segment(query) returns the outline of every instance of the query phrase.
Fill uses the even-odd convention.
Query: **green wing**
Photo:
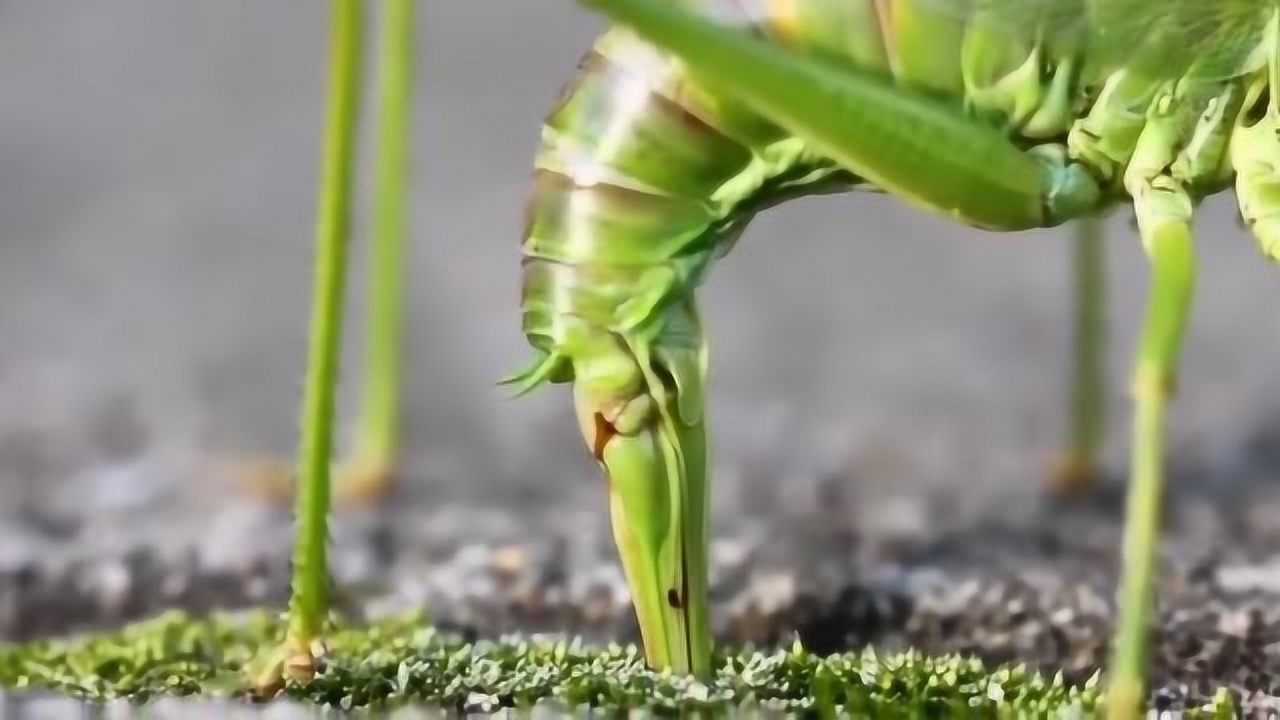
[[[1254,71],[1265,64],[1269,26],[1278,9],[1275,0],[1094,0],[1091,4],[1089,40],[1091,53],[1102,63],[1133,66],[1154,77],[1173,77],[1191,70],[1198,77],[1227,78]]]
[[[1157,79],[1175,79],[1192,70],[1197,77],[1207,79],[1226,79],[1257,70],[1266,63],[1269,26],[1280,10],[1279,0],[906,0],[913,5],[944,16],[981,21],[986,29],[1004,29],[1018,38],[1025,38],[1030,27],[1051,43],[1078,49],[1091,69],[1105,72],[1126,67]],[[884,5],[892,12],[895,2]]]

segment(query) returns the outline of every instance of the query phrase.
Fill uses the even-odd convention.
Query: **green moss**
[[[1015,667],[991,671],[975,660],[955,657],[927,658],[913,652],[888,657],[869,651],[818,658],[797,647],[789,652],[722,654],[716,658],[716,677],[708,684],[647,670],[634,647],[589,648],[577,642],[510,639],[472,644],[436,632],[420,618],[404,618],[362,627],[334,627],[327,636],[331,652],[328,665],[309,686],[290,686],[284,691],[293,699],[348,709],[418,704],[457,708],[527,707],[549,699],[570,707],[589,705],[607,709],[642,708],[664,715],[703,710],[714,714],[755,706],[832,718],[844,710],[856,717],[1085,717],[1096,713],[1101,703],[1096,678],[1080,688]],[[94,702],[120,698],[141,702],[163,695],[247,695],[242,683],[248,663],[276,646],[285,627],[270,614],[196,619],[173,613],[108,634],[0,648],[0,687],[53,691]],[[1218,705],[1188,717],[1233,717],[1230,695],[1222,693]]]

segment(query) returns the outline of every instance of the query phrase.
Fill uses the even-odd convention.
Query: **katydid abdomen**
[[[524,328],[542,358],[520,381],[529,389],[543,380],[574,380],[580,424],[588,444],[609,475],[614,526],[651,663],[705,674],[710,647],[706,608],[707,499],[703,413],[704,352],[692,292],[714,259],[724,254],[758,208],[786,194],[848,186],[849,175],[755,113],[706,92],[674,62],[620,29],[604,36],[582,62],[580,73],[544,126],[523,245]]]
[[[1277,126],[1277,113],[1257,111],[1269,102],[1266,62],[1242,50],[1231,68],[1198,66],[1191,57],[1172,57],[1177,73],[1154,73],[1150,55],[1134,54],[1128,62],[1092,62],[1082,50],[1093,29],[1081,24],[1076,35],[1051,31],[1044,22],[1014,23],[1009,10],[959,13],[953,0],[704,0],[676,4],[714,22],[705,29],[689,25],[668,40],[651,33],[646,38],[688,51],[680,61],[625,29],[612,29],[596,43],[543,130],[523,246],[524,330],[540,357],[513,382],[526,391],[546,381],[574,383],[575,406],[586,443],[609,477],[614,527],[651,664],[705,675],[710,669],[707,611],[707,482],[704,395],[706,352],[693,295],[712,262],[727,251],[755,213],[790,196],[868,186],[977,227],[1008,231],[1055,225],[1132,196],[1145,236],[1189,218],[1192,201],[1228,186],[1239,167],[1242,198],[1259,198],[1245,218],[1280,217],[1264,191],[1276,185],[1260,165],[1246,178],[1245,160],[1280,155],[1244,128]],[[591,0],[656,28],[667,12],[643,2]],[[756,41],[715,38],[714,26],[745,29]],[[736,76],[726,69],[732,56],[754,64]],[[827,113],[805,112],[830,97]]]

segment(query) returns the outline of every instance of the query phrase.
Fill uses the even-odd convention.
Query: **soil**
[[[713,549],[713,613],[720,642],[771,647],[799,640],[819,654],[873,646],[973,654],[993,663],[1021,663],[1083,683],[1103,664],[1112,621],[1121,498],[1118,483],[1108,483],[1088,501],[1032,503],[1023,513],[951,530],[911,519],[933,515],[948,499],[921,497],[912,502],[882,503],[884,524],[865,530],[847,521],[849,503],[877,503],[876,498],[849,497],[850,478],[864,469],[855,466],[821,481],[821,502],[802,517],[745,516],[719,522]],[[480,638],[512,633],[568,633],[599,642],[639,639],[603,518],[595,508],[570,503],[551,512],[522,512],[507,507],[445,506],[403,501],[410,492],[403,485],[380,507],[338,513],[333,558],[338,608],[352,618],[370,618],[426,607],[442,627]],[[0,574],[0,638],[22,640],[91,628],[109,628],[174,606],[195,611],[268,605],[283,607],[287,585],[288,511],[264,503],[235,498],[217,511],[212,533],[179,539],[168,521],[164,546],[145,536],[151,516],[175,510],[158,504],[132,508],[135,518],[111,520],[134,540],[128,551],[89,550],[95,519],[65,517],[8,529],[6,564]],[[1257,482],[1247,494],[1228,500],[1182,491],[1168,502],[1159,631],[1153,638],[1157,703],[1175,709],[1206,702],[1222,684],[1236,689],[1254,711],[1280,707],[1280,563],[1273,551],[1280,493]],[[1276,448],[1273,438],[1258,438],[1248,449],[1249,468],[1265,467]]]

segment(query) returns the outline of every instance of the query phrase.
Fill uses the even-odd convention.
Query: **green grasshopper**
[[[544,128],[523,250],[524,330],[538,354],[529,369],[511,380],[522,393],[548,382],[570,382],[583,437],[608,477],[613,526],[651,665],[704,677],[712,671],[707,596],[709,490],[705,391],[708,357],[693,292],[756,213],[794,196],[873,188],[977,228],[1003,232],[1050,227],[1131,202],[1152,271],[1148,309],[1133,380],[1135,411],[1119,622],[1110,669],[1108,707],[1113,717],[1132,717],[1142,700],[1158,538],[1166,421],[1197,273],[1191,222],[1197,201],[1235,184],[1243,217],[1271,259],[1280,258],[1280,4],[1273,0],[580,0],[617,23],[595,45]]]
[[[706,676],[712,668],[707,602],[708,496],[705,379],[709,361],[692,292],[756,214],[791,197],[872,187],[982,229],[1017,230],[1091,218],[1122,199],[1131,199],[1153,268],[1150,306],[1135,377],[1136,415],[1122,615],[1112,668],[1110,711],[1130,715],[1142,693],[1162,471],[1164,422],[1191,297],[1195,266],[1190,223],[1195,202],[1236,182],[1243,213],[1271,257],[1280,254],[1280,230],[1272,196],[1280,116],[1269,90],[1280,76],[1280,14],[1273,0],[1092,0],[586,0],[619,23],[599,41],[545,127],[524,245],[524,326],[539,357],[512,382],[524,393],[546,382],[572,382],[583,437],[609,477],[613,525],[651,665]],[[359,66],[362,1],[334,0],[333,60],[318,241],[317,281],[300,466],[299,530],[288,636],[262,680],[308,679],[323,648],[321,624],[327,607],[326,536],[332,419]],[[412,0],[388,0],[383,138],[380,166],[390,190],[378,216],[388,238],[402,232],[404,137]],[[1096,386],[1097,226],[1084,225],[1080,258],[1080,387]],[[1079,402],[1075,468],[1087,467],[1099,438],[1096,395]],[[394,417],[395,333],[373,342],[385,354],[368,387],[389,397],[379,417]],[[375,319],[399,318],[395,262],[377,262]],[[382,460],[394,451],[393,423],[384,425]]]

